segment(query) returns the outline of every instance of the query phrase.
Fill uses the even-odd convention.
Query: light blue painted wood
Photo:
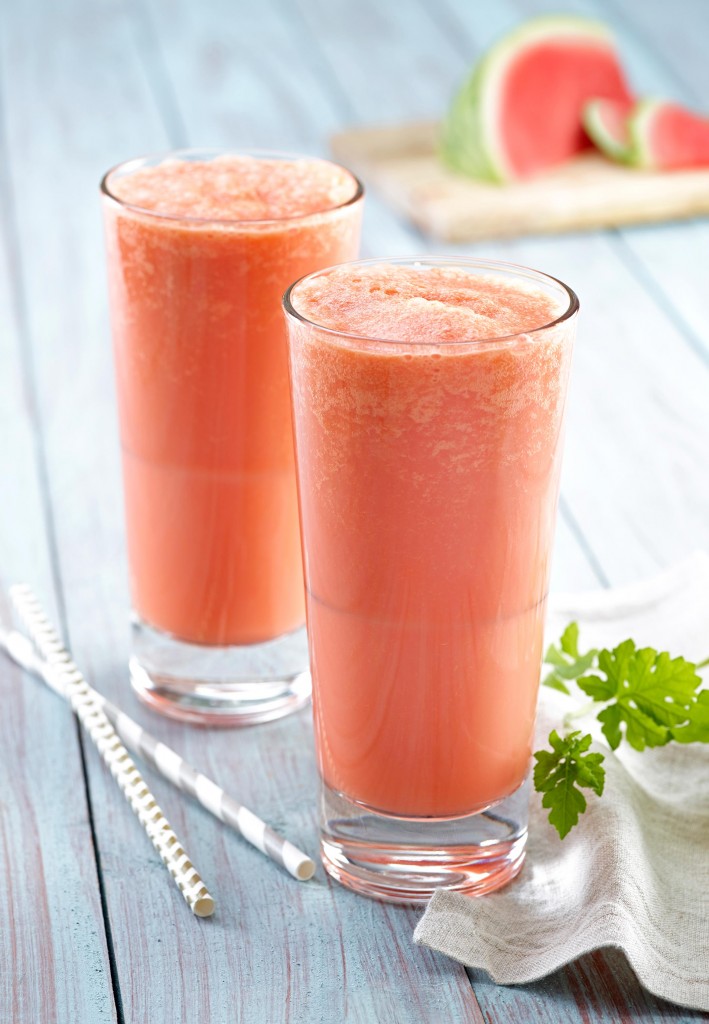
[[[635,39],[645,53],[638,57],[644,61],[651,55],[678,86],[684,84],[686,95],[694,94],[694,104],[705,111],[709,109],[709,67],[707,63],[706,42],[709,25],[709,10],[703,0],[684,0],[670,5],[662,0],[643,0],[642,16],[635,16],[633,10],[621,0],[598,0],[612,19],[625,26],[626,41]],[[652,74],[653,82],[657,82],[660,71],[653,66]],[[677,94],[676,85],[668,94]]]
[[[0,866],[3,894],[0,904],[0,1020],[20,1024],[66,1020],[94,1024],[116,1020],[80,753],[73,716],[33,679],[26,677],[0,654]],[[20,259],[24,251],[14,231],[11,180],[3,137],[2,106],[0,102],[0,312],[0,567],[0,623],[6,626],[12,622],[7,596],[8,585],[24,579],[40,590],[52,614],[56,616],[51,559],[43,501],[41,467],[37,455],[38,429],[25,361]],[[0,49],[0,99],[4,99],[10,67],[6,53]]]
[[[328,137],[339,127],[352,122],[357,116],[353,98],[330,67],[320,41],[320,32],[313,32],[290,0],[271,0],[258,6],[241,5],[237,8],[228,0],[210,0],[210,4],[170,3],[147,0],[148,19],[159,42],[168,78],[155,78],[153,84],[159,95],[176,95],[190,145],[270,148],[328,155]],[[367,197],[363,243],[363,255],[417,253],[425,246],[417,232],[399,219],[376,195]]]
[[[683,0],[679,7],[653,0],[643,5],[642,19],[628,18],[627,6],[606,0],[603,9],[619,36],[632,80],[638,91],[675,100],[709,116],[709,68],[707,64],[705,43],[709,32],[709,8],[700,0]],[[709,223],[706,219],[687,224],[669,224],[658,227],[637,228],[623,233],[624,242],[638,262],[639,270],[647,275],[647,286],[672,313],[690,343],[695,344],[709,361],[709,291],[698,286],[695,270],[709,260]]]
[[[511,1022],[522,1024],[532,1020],[545,1024],[564,1024],[568,1021],[580,1019],[586,1024],[629,1024],[634,1021],[648,1024],[696,1024],[706,1019],[706,1014],[677,1006],[652,996],[640,986],[623,954],[616,950],[604,950],[585,956],[563,970],[539,982],[523,986],[497,986],[481,972],[470,972],[476,994],[487,1020],[501,1024]]]

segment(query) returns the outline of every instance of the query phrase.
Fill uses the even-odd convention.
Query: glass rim
[[[272,149],[244,148],[187,147],[156,152],[122,161],[110,168],[101,179],[99,187],[101,194],[122,208],[143,216],[176,223],[201,224],[244,225],[275,224],[302,221],[340,210],[354,204],[364,196],[365,190],[362,181],[348,168],[326,157]],[[327,163],[346,172],[353,181],[354,193],[341,203],[306,213],[282,217],[250,218],[204,217],[193,217],[159,212],[127,202],[111,192],[109,180],[115,173],[125,170],[131,172],[149,165],[153,161],[157,163],[172,158],[179,159],[203,157],[208,160],[231,155],[277,160],[307,160]]]
[[[467,257],[417,255],[413,256],[371,258],[348,261],[306,274],[290,285],[284,294],[282,302],[285,313],[290,318],[330,335],[356,342],[365,342],[391,346],[412,345],[411,340],[406,338],[384,338],[328,327],[318,323],[298,311],[293,304],[293,292],[306,280],[323,276],[340,267],[348,266],[399,265],[411,265],[471,268],[511,273],[517,276],[541,282],[550,282],[560,287],[568,299],[567,308],[553,320],[537,327],[520,330],[510,334],[485,336],[480,338],[454,340],[440,339],[414,344],[424,346],[464,347],[503,344],[525,335],[537,335],[572,319],[580,309],[580,302],[575,292],[561,280],[553,276],[526,266],[506,261]]]

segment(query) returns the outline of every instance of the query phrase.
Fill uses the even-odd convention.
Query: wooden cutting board
[[[533,180],[501,186],[474,182],[445,169],[436,154],[438,126],[430,121],[411,124],[360,128],[337,134],[331,141],[334,155],[425,232],[443,241],[458,242],[644,223],[709,214],[709,169],[664,173],[641,171],[620,166],[591,151]]]

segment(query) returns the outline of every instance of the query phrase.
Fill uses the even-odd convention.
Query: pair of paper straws
[[[32,639],[15,630],[0,630],[0,645],[18,665],[38,676],[71,705],[195,916],[207,917],[214,913],[215,903],[126,749],[132,750],[182,791],[193,797],[217,818],[237,831],[242,837],[301,881],[310,879],[316,870],[313,860],[272,829],[256,815],[227,794],[216,783],[194,769],[175,751],[152,736],[136,722],[88,685],[31,589],[23,584],[10,588],[10,596]]]

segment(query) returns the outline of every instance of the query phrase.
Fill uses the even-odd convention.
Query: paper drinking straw
[[[52,674],[61,681],[61,692],[70,703],[160,856],[193,913],[200,917],[210,916],[215,910],[214,902],[142,777],[119,739],[101,705],[68,653],[30,588],[25,585],[17,585],[10,588],[11,598],[37,648],[45,659]]]
[[[301,881],[309,880],[315,874],[315,863],[310,857],[276,832],[257,816],[230,796],[209,778],[195,769],[175,751],[158,740],[127,715],[96,691],[89,687],[89,691],[102,708],[105,714],[128,749],[140,756],[178,788],[196,799],[212,814],[239,833],[243,838],[284,868],[295,878]],[[0,645],[21,666],[39,676],[60,695],[65,696],[63,681],[50,665],[37,656],[30,641],[16,630],[0,631]]]

